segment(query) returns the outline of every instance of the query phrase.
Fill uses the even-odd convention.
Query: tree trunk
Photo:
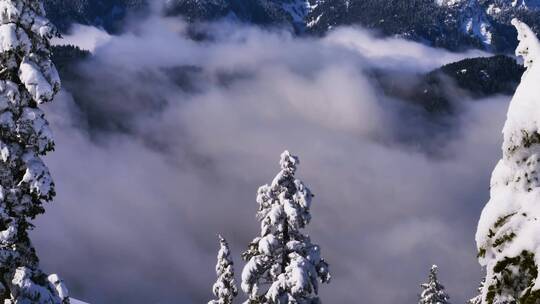
[[[288,259],[288,255],[287,244],[289,241],[289,233],[288,228],[287,217],[286,216],[284,220],[283,237],[283,243],[282,262],[282,273],[285,273],[286,267],[289,263]]]

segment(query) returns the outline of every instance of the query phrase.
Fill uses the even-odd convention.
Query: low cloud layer
[[[456,116],[435,118],[419,107],[386,97],[368,75],[373,70],[421,72],[472,54],[454,54],[398,39],[377,39],[363,29],[341,28],[324,38],[296,38],[285,32],[222,23],[204,25],[205,40],[195,41],[184,23],[175,19],[150,18],[123,35],[96,39],[95,31],[76,31],[69,41],[92,46],[95,57],[78,68],[81,80],[65,80],[65,89],[46,110],[56,133],[57,151],[46,158],[57,184],[58,198],[38,220],[33,236],[45,270],[63,275],[75,297],[94,303],[203,303],[211,298],[218,232],[230,239],[238,275],[241,271],[240,254],[257,232],[255,193],[259,185],[269,183],[278,170],[278,156],[285,148],[301,157],[299,175],[314,191],[313,221],[309,229],[312,239],[320,244],[335,278],[320,291],[324,303],[413,303],[432,263],[440,265],[441,279],[457,304],[474,295],[482,271],[475,259],[474,233],[479,213],[487,199],[489,175],[500,153],[500,133],[509,97],[475,101],[458,101],[460,110]]]

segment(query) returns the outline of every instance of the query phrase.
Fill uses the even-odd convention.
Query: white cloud
[[[465,58],[485,56],[490,54],[477,50],[472,50],[465,53],[455,53],[442,49],[437,49],[428,47],[423,44],[416,42],[393,37],[383,38],[375,38],[371,32],[359,28],[349,27],[338,28],[329,34],[323,41],[328,44],[348,48],[367,58],[369,63],[382,68],[405,69],[427,71],[434,69],[448,63],[455,62]]]
[[[65,91],[47,110],[57,136],[57,151],[47,158],[58,185],[58,199],[38,221],[34,239],[46,268],[63,274],[77,297],[93,303],[197,303],[209,299],[218,231],[230,239],[240,274],[239,255],[257,231],[255,195],[258,185],[269,182],[278,169],[278,154],[287,148],[301,157],[300,175],[316,194],[310,236],[319,243],[334,272],[334,283],[322,287],[323,301],[337,303],[352,303],[360,293],[364,302],[413,302],[430,265],[437,262],[454,299],[463,300],[474,292],[480,269],[475,260],[474,233],[478,213],[487,197],[489,173],[499,154],[499,139],[507,98],[500,98],[462,105],[464,111],[441,126],[416,108],[385,97],[364,72],[373,67],[421,71],[467,54],[451,54],[396,39],[379,40],[358,29],[338,30],[325,39],[295,38],[287,33],[227,24],[209,25],[213,38],[199,43],[186,38],[185,26],[178,20],[151,18],[128,34],[111,37],[95,51],[96,58],[81,68],[84,84],[73,84],[73,94],[79,97],[79,108]],[[423,141],[439,146],[435,156],[414,145]],[[400,136],[405,129],[415,138],[412,145],[405,143]]]
[[[65,35],[61,38],[55,38],[51,41],[53,45],[73,45],[77,46],[82,49],[87,50],[94,53],[96,49],[110,41],[112,37],[105,31],[92,26],[81,25],[79,24],[74,24],[70,30],[73,33]]]

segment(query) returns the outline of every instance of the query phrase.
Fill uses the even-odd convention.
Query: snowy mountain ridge
[[[190,22],[209,21],[227,17],[246,22],[263,25],[285,25],[289,26],[298,32],[303,32],[306,25],[306,19],[317,5],[316,3],[312,3],[308,0],[256,0],[248,2],[239,0],[213,0],[209,1],[187,0],[167,0],[164,9],[166,15],[180,15]]]
[[[489,49],[492,44],[492,38],[496,30],[492,24],[505,18],[505,16],[514,14],[516,10],[524,11],[540,9],[540,0],[499,0],[489,1],[467,0],[435,0],[435,3],[441,7],[445,7],[457,10],[461,25],[462,31],[466,34],[477,38]]]
[[[540,5],[540,1],[536,0],[500,0],[498,1],[482,1],[482,3],[488,3],[488,7],[491,7],[496,10],[507,7],[520,8],[538,8]],[[480,3],[476,0],[435,0],[435,3],[441,6],[458,6],[463,4],[468,5],[475,3]]]
[[[518,18],[530,25],[535,32],[540,31],[540,0],[420,0],[416,1],[404,0],[249,0],[165,0],[162,13],[169,16],[180,16],[192,23],[231,18],[242,22],[263,26],[278,26],[288,28],[298,34],[307,34],[322,35],[336,27],[341,26],[355,25],[374,30],[385,36],[396,36],[425,43],[429,45],[458,51],[473,48],[482,48],[490,51],[508,53],[514,50],[517,44],[515,29],[510,23],[513,18]],[[121,30],[124,18],[130,11],[142,13],[149,0],[45,0],[45,6],[52,21],[65,32],[73,22],[105,27],[109,32]]]

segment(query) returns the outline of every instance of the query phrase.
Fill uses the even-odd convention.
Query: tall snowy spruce
[[[237,296],[238,290],[234,278],[234,273],[233,262],[230,256],[230,250],[227,241],[219,234],[220,248],[217,257],[216,272],[217,276],[217,280],[213,287],[213,293],[217,299],[209,301],[208,304],[233,304],[233,299]]]
[[[449,297],[446,293],[442,284],[438,280],[437,275],[438,267],[435,265],[433,265],[430,270],[428,281],[427,283],[421,284],[422,291],[419,298],[419,304],[449,304]]]
[[[321,303],[318,297],[318,282],[328,283],[331,277],[328,268],[328,264],[321,257],[320,247],[312,243],[309,237],[300,231],[311,221],[310,208],[313,195],[310,191],[295,175],[299,162],[298,158],[285,151],[281,156],[280,164],[281,169],[270,185],[265,185],[259,188],[257,198],[259,206],[257,217],[261,223],[261,234],[253,240],[248,249],[242,256],[247,262],[242,273],[242,290],[248,294],[249,298],[245,303],[252,304],[304,304]]]
[[[512,20],[518,31],[519,46],[516,51],[517,56],[522,56],[527,69],[518,88],[510,104],[503,132],[503,156],[493,171],[491,181],[490,199],[482,212],[476,235],[479,261],[481,265],[486,267],[486,276],[481,295],[483,303],[512,303],[527,304],[540,303],[540,282],[538,276],[540,256],[540,86],[540,43],[529,27],[518,20]]]
[[[49,125],[38,105],[51,101],[60,88],[59,76],[50,58],[51,54],[49,40],[56,35],[55,29],[46,18],[41,1],[35,0],[0,0],[0,298],[6,304],[62,304],[69,303],[65,286],[57,275],[47,275],[40,270],[38,258],[29,238],[28,231],[33,228],[31,220],[44,211],[44,203],[52,200],[55,194],[53,182],[46,166],[40,157],[53,149],[54,145]]]

